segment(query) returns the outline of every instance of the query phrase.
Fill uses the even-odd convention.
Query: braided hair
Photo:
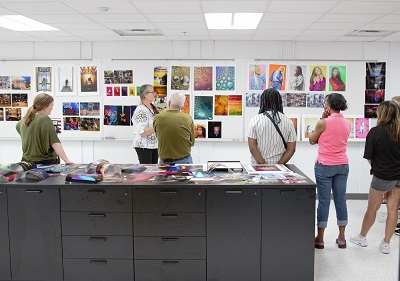
[[[281,118],[279,116],[278,112],[283,113],[282,98],[280,94],[277,90],[273,88],[265,89],[261,96],[259,114],[263,114],[266,115],[267,111],[271,111],[272,113],[272,119],[274,120],[275,124],[277,124],[281,122]]]

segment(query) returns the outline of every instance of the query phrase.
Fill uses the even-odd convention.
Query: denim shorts
[[[375,176],[374,175],[372,179],[371,186],[372,188],[377,191],[384,192],[391,191],[395,186],[400,187],[400,180],[385,180],[378,178]]]

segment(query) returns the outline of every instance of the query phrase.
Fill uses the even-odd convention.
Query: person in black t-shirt
[[[371,173],[373,176],[369,193],[368,204],[367,210],[364,217],[360,233],[352,237],[350,241],[358,245],[363,247],[367,246],[366,235],[374,223],[377,211],[380,207],[385,193],[387,198],[387,216],[385,232],[385,236],[379,247],[380,251],[385,254],[390,253],[390,240],[395,230],[398,219],[398,212],[400,196],[400,107],[394,101],[384,101],[378,106],[377,113],[378,118],[377,122],[377,126],[371,129],[367,136],[365,146],[364,157],[371,165]]]

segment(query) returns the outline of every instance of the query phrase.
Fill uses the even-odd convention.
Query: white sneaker
[[[378,217],[379,222],[384,223],[386,222],[387,218],[387,212],[382,212]]]
[[[356,234],[358,235],[355,235],[351,237],[350,238],[350,242],[351,242],[362,247],[364,247],[368,246],[367,240],[366,237],[360,237],[360,234]]]
[[[390,244],[388,243],[384,243],[386,242],[382,241],[379,246],[379,250],[384,254],[389,254],[390,252]]]

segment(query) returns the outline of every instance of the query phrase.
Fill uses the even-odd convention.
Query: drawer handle
[[[178,193],[178,191],[176,190],[162,190],[159,192],[163,195],[177,195]]]
[[[103,265],[107,264],[107,261],[106,260],[90,260],[89,264],[90,263],[99,264],[105,264]]]
[[[107,238],[105,237],[90,237],[89,240],[96,241],[101,241],[99,240],[103,241],[106,241]]]
[[[179,261],[162,261],[162,264],[165,265],[175,265],[179,264]]]
[[[106,217],[106,214],[94,213],[88,214],[89,217],[104,217],[102,218]]]
[[[290,193],[297,192],[297,190],[280,190],[280,194],[286,194]]]
[[[228,194],[242,194],[242,190],[226,190],[225,193]]]
[[[165,238],[161,238],[162,242],[174,242],[179,240],[178,238],[174,237],[163,237]]]
[[[87,190],[88,193],[100,193],[104,194],[105,192],[105,190],[97,189],[93,189],[91,190]]]
[[[25,190],[26,193],[42,193],[42,190],[31,190],[27,189],[29,190]]]
[[[176,214],[161,214],[161,218],[164,220],[176,220],[178,219],[178,215]]]

